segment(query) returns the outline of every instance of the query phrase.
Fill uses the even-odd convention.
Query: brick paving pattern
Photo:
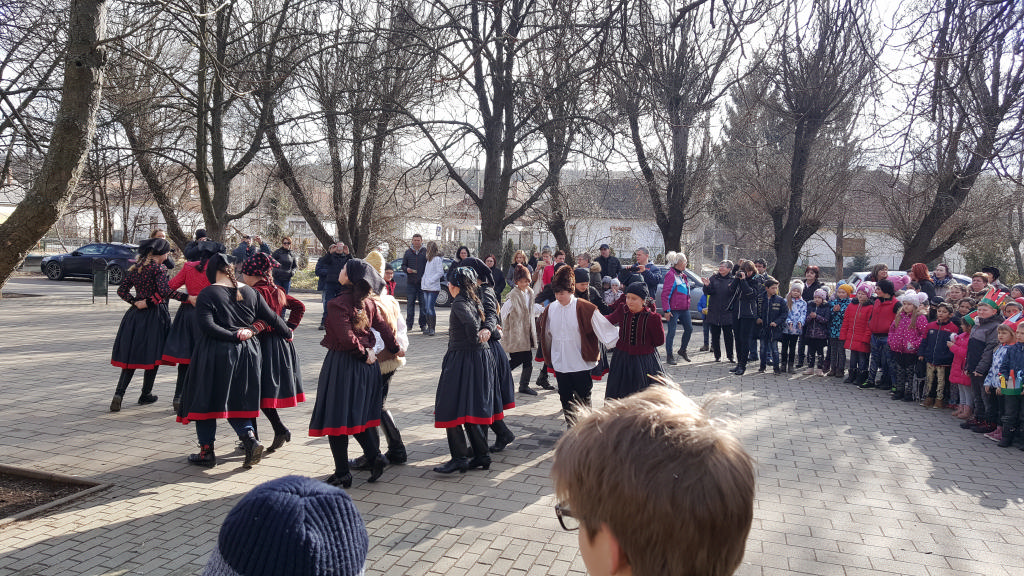
[[[833,378],[749,374],[737,379],[707,354],[691,354],[696,362],[668,368],[687,393],[697,397],[724,390],[735,393],[716,403],[715,413],[729,419],[758,463],[755,518],[740,574],[887,575],[983,574],[994,576],[1024,575],[1024,452],[1004,448],[957,427],[947,412],[889,400],[876,391],[860,391]],[[249,471],[243,471],[230,426],[219,425],[218,466],[209,470],[187,465],[185,455],[196,450],[194,428],[175,424],[170,406],[176,368],[161,368],[156,387],[159,403],[143,407],[134,403],[143,378],[137,373],[120,414],[107,411],[119,371],[109,364],[110,349],[124,306],[117,302],[92,305],[86,298],[50,297],[0,300],[0,325],[6,330],[0,348],[0,451],[6,464],[84,477],[111,484],[111,488],[37,517],[0,527],[0,574],[12,576],[72,574],[181,576],[199,573],[215,543],[221,520],[243,494],[263,481],[291,473],[324,478],[333,470],[327,441],[305,435],[323,354],[316,322],[321,310],[317,294],[304,294],[308,314],[295,339],[309,402],[280,413],[293,432],[293,441]],[[551,450],[563,427],[556,393],[516,397],[520,405],[506,415],[517,440],[495,458],[490,471],[441,476],[430,469],[448,458],[444,433],[432,427],[432,399],[446,342],[447,311],[442,308],[436,337],[412,334],[408,365],[394,376],[389,402],[408,445],[410,464],[390,467],[378,484],[367,484],[367,472],[358,473],[350,491],[365,519],[371,540],[367,574],[585,575],[574,534],[561,531],[553,513],[554,500],[549,475]],[[698,326],[690,349],[695,351],[701,340]],[[596,385],[594,399],[600,404],[604,387]],[[261,430],[269,436],[271,427],[262,419]]]

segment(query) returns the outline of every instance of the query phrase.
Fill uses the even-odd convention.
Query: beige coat
[[[536,325],[534,319],[534,301],[535,295],[533,289],[529,288],[524,292],[517,287],[510,291],[501,310],[503,336],[502,345],[508,353],[529,351],[537,346]]]

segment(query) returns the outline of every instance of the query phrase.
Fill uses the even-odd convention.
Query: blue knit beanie
[[[246,495],[227,515],[219,533],[217,548],[212,553],[202,576],[355,576],[363,574],[368,548],[368,537],[362,518],[349,496],[342,490],[316,480],[299,476],[288,476],[259,485]]]

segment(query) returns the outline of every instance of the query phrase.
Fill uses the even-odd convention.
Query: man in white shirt
[[[590,406],[593,383],[590,372],[598,363],[600,355],[599,342],[611,347],[618,341],[618,328],[607,321],[594,304],[574,297],[574,280],[572,267],[563,266],[556,273],[551,283],[555,298],[540,316],[538,336],[546,365],[554,370],[560,399],[566,421],[570,427],[574,423],[575,404],[580,403]]]

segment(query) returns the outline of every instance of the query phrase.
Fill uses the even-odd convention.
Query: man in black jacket
[[[407,329],[411,329],[415,318],[415,308],[418,299],[420,303],[420,330],[426,332],[426,317],[424,313],[423,298],[421,287],[421,281],[426,265],[426,249],[422,247],[422,236],[418,233],[413,235],[411,245],[406,251],[402,260],[402,268],[407,274],[406,288],[407,306],[407,314],[406,323]]]
[[[341,286],[338,280],[339,274],[351,257],[347,253],[346,247],[341,241],[328,247],[328,252],[318,259],[315,269],[315,273],[319,279],[317,289],[322,291],[323,312],[319,329],[323,331],[327,310],[327,303],[340,293]]]
[[[602,244],[599,249],[600,255],[595,260],[601,267],[601,276],[607,276],[611,278],[618,278],[622,268],[619,260],[611,255],[610,245],[606,244]]]

